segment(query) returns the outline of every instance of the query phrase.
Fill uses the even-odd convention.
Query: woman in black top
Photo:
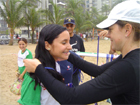
[[[78,58],[75,55],[71,54],[70,55],[68,60],[86,73],[90,75],[95,77],[96,78],[91,80],[87,82],[86,82],[81,85],[74,88],[70,88],[65,86],[65,84],[64,84],[53,77],[46,71],[44,69],[42,65],[37,59],[31,60],[26,59],[24,61],[28,72],[35,72],[35,73],[44,85],[46,88],[55,99],[62,104],[88,104],[93,103],[109,98],[111,98],[112,104],[117,104],[126,105],[124,104],[139,105],[140,103],[140,61],[139,63],[140,55],[140,18],[139,20],[140,12],[140,2],[136,0],[130,0],[121,3],[114,7],[113,9],[106,20],[97,25],[97,27],[102,28],[106,28],[110,29],[108,35],[111,40],[111,45],[113,50],[119,51],[123,54],[118,57],[118,58],[111,62],[105,64],[101,66],[98,66]]]

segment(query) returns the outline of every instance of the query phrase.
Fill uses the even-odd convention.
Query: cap
[[[98,28],[107,28],[114,24],[119,20],[127,21],[131,22],[140,23],[140,0],[129,0],[125,1],[116,5],[111,11],[107,19],[106,19],[100,23],[96,25]]]
[[[75,24],[75,20],[73,18],[69,17],[64,19],[64,24],[69,24],[70,23],[71,24]]]

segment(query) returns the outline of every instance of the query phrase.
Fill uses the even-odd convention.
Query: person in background
[[[81,32],[80,35],[81,39],[83,39],[83,34]]]
[[[110,98],[112,103],[112,105],[139,105],[140,103],[140,66],[139,62],[140,58],[140,17],[139,19],[140,13],[140,0],[128,0],[123,2],[116,5],[111,11],[107,19],[105,19],[105,20],[96,26],[99,28],[107,29],[109,30],[108,37],[111,41],[111,45],[113,50],[119,51],[122,53],[119,57],[112,61],[100,66],[90,63],[82,59],[80,59],[72,54],[70,54],[68,61],[75,65],[83,71],[88,74],[95,77],[95,78],[80,85],[76,87],[71,88],[67,87],[57,80],[52,77],[48,72],[45,72],[45,70],[42,66],[41,62],[38,61],[40,60],[34,59],[28,59],[24,60],[25,64],[26,67],[28,72],[35,72],[38,78],[42,81],[44,85],[54,98],[62,104],[88,104],[97,102],[106,99]],[[46,76],[41,76],[44,74]]]
[[[83,33],[83,40],[86,41],[86,35],[87,34]]]
[[[16,39],[19,39],[19,35],[17,33],[16,35]]]
[[[88,40],[89,35],[87,31],[86,36],[86,41],[88,41]]]
[[[22,80],[23,80],[21,88],[21,97],[18,101],[19,104],[20,102],[20,105],[40,105],[40,99],[41,87],[38,85],[37,84],[36,89],[34,89],[35,81],[30,77],[28,72],[26,72],[26,69],[23,62],[24,59],[31,59],[33,58],[32,55],[31,51],[26,48],[27,46],[27,40],[25,38],[21,38],[18,40],[18,44],[20,49],[18,53],[18,70],[20,74],[18,78]]]
[[[66,81],[65,82],[66,84],[70,83],[71,85],[71,82],[73,86],[78,86],[80,81],[80,71],[81,73],[80,69],[77,68],[70,63],[71,62],[65,61],[60,61],[58,62],[60,66],[62,72],[61,72],[63,77],[64,77]],[[72,50],[70,51],[76,52],[78,51],[85,52],[84,43],[83,45],[83,40],[77,35],[73,33],[75,26],[75,20],[73,18],[69,17],[68,17],[64,19],[64,25],[62,26],[66,27],[69,33],[70,37],[70,43],[72,47]]]

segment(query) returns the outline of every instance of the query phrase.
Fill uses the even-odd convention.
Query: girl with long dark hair
[[[39,59],[43,66],[46,70],[47,72],[48,70],[50,74],[58,80],[62,82],[64,82],[64,80],[61,74],[60,73],[60,68],[57,62],[59,59],[63,59],[64,60],[68,59],[68,54],[70,49],[71,51],[71,47],[69,43],[70,38],[69,35],[68,31],[64,27],[54,24],[49,24],[51,25],[47,25],[41,30],[38,43],[35,52],[35,58]],[[36,83],[35,87],[36,89],[37,84],[40,83],[42,87],[41,94],[41,105],[59,105],[59,104],[49,93],[45,88],[42,83],[41,84],[39,80],[34,74],[30,74],[32,75],[30,76],[34,78]]]

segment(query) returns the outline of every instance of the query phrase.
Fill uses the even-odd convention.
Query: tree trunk
[[[29,26],[28,27],[28,39],[30,34]]]
[[[13,45],[13,41],[14,29],[12,27],[10,30],[10,36],[9,45]]]
[[[32,44],[36,43],[34,41],[34,29],[32,29]]]
[[[78,30],[80,29],[76,28],[76,35],[78,35]]]

